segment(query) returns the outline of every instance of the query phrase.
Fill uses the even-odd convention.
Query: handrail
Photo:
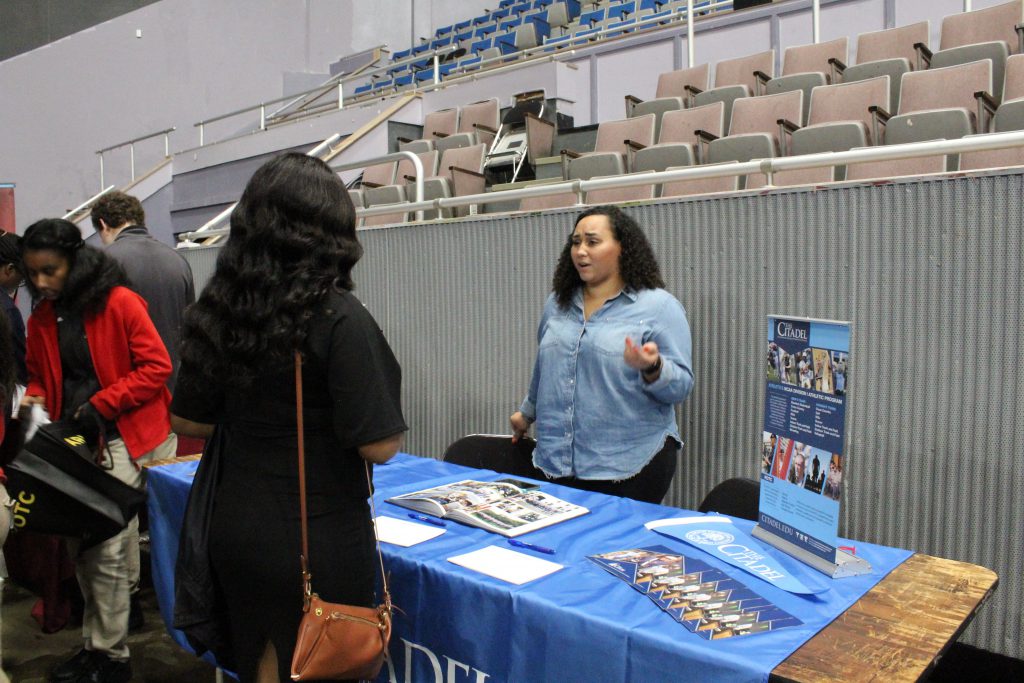
[[[884,146],[837,152],[754,160],[747,162],[719,164],[659,172],[632,174],[589,180],[574,180],[510,190],[367,208],[357,211],[358,216],[371,216],[413,211],[435,210],[573,192],[578,195],[593,190],[660,184],[674,181],[747,175],[753,173],[764,173],[767,177],[767,189],[772,188],[772,174],[781,171],[807,169],[873,161],[881,161],[1024,146],[1024,130],[958,139]]]
[[[283,114],[288,109],[301,101],[318,89],[324,89],[321,93],[298,108],[300,110],[309,103],[315,102],[320,97],[330,91],[338,80],[355,75],[351,73],[340,73],[331,76],[329,79],[310,91],[294,95],[292,101],[285,104],[269,114],[268,119],[272,120]],[[375,53],[374,61],[379,60],[381,50],[387,51],[387,44],[383,44],[355,53],[356,55],[364,53]]]
[[[68,220],[73,216],[92,204],[102,196],[115,188],[115,185],[110,185],[78,206],[68,212],[62,217],[64,220]]]
[[[223,210],[196,230],[186,235],[193,236],[203,232],[204,235],[213,231],[215,226],[224,221],[231,213],[237,205],[237,202],[233,202],[230,206]],[[319,157],[320,153],[329,148],[342,137],[339,133],[335,133],[317,145],[306,153],[309,156]]]
[[[572,192],[582,199],[582,194],[592,190],[660,184],[673,181],[736,176],[757,173],[767,174],[768,186],[759,189],[772,189],[772,174],[781,171],[824,167],[863,162],[893,160],[943,154],[954,154],[1024,146],[1024,130],[957,139],[874,147],[846,151],[754,160],[747,162],[721,164],[668,171],[617,176],[584,181],[574,180],[489,193],[383,205],[357,210],[357,216],[362,217],[416,211],[419,216],[423,211],[491,203]],[[352,162],[344,167],[357,167],[371,165],[381,157],[365,161]],[[227,229],[218,229],[205,235],[227,234]],[[183,239],[196,233],[182,234]]]
[[[266,111],[267,106],[287,101],[293,101],[315,92],[322,91],[321,96],[337,84],[339,91],[338,104],[337,108],[342,109],[344,105],[343,84],[363,79],[377,73],[384,73],[398,66],[445,54],[457,48],[449,45],[423,54],[406,58],[397,62],[393,62],[372,71],[349,75],[343,74],[333,77],[323,84],[301,92],[291,94],[270,100],[265,100],[253,105],[211,118],[201,120],[192,126],[199,129],[199,147],[205,146],[205,125],[216,122],[246,113],[259,110],[260,114],[260,123],[259,130],[266,130],[267,121],[268,117]]]
[[[139,142],[162,135],[164,136],[164,158],[170,157],[169,140],[169,134],[177,129],[173,126],[169,128],[125,141],[102,149],[95,152],[99,157],[100,169],[100,185],[102,189],[105,186],[103,153],[125,146],[130,146],[130,163],[131,181],[134,182],[135,178],[135,143]]]
[[[113,145],[104,148],[96,151],[97,154],[101,154],[114,149],[139,142],[150,138],[168,134],[175,131],[176,127],[172,126],[172,127],[159,131],[138,137]]]
[[[365,160],[330,165],[333,170],[340,171],[366,167],[379,164],[406,159],[410,160],[413,164],[416,176],[415,189],[415,201],[423,202],[423,163],[415,153],[405,151],[401,151],[396,153],[380,156]],[[180,242],[189,242],[194,237],[204,237],[227,233],[228,228],[218,228],[214,227],[228,217],[237,205],[236,201],[195,231],[183,233],[178,235]],[[342,136],[335,134],[308,152],[307,156],[318,156],[320,152],[329,147]],[[422,220],[422,211],[418,215],[418,220]]]
[[[331,164],[331,168],[336,171],[342,171],[371,166],[406,159],[413,163],[415,174],[415,202],[423,203],[423,194],[424,170],[422,162],[418,155],[409,151],[400,151],[364,160],[335,164]]]

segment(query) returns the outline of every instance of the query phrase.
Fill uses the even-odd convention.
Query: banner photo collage
[[[848,323],[772,316],[768,320],[765,402],[761,465],[761,492],[758,526],[813,554],[835,562],[842,487],[845,413],[850,363],[850,329]]]

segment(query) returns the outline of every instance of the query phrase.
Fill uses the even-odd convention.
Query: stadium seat
[[[872,145],[875,136],[872,132],[873,116],[871,111],[874,106],[887,109],[890,91],[888,76],[879,76],[872,79],[817,87],[812,91],[808,125],[790,132],[789,154],[794,156],[848,150]],[[845,168],[839,167],[833,175],[833,168],[817,168],[783,171],[776,173],[773,179],[774,184],[779,186],[811,184],[841,180],[845,177]]]
[[[568,179],[578,178],[587,179],[598,176],[621,175],[629,170],[627,156],[630,149],[635,150],[650,146],[654,141],[654,129],[655,115],[650,114],[622,120],[603,122],[598,125],[594,152],[581,153],[566,149],[561,150],[563,178]]]
[[[695,93],[689,106],[700,106],[717,101],[725,102],[725,118],[727,125],[725,132],[729,132],[728,127],[731,117],[733,102],[739,98],[752,96],[756,90],[758,81],[757,71],[770,76],[774,76],[774,49],[736,59],[720,61],[716,66],[715,75],[715,85],[713,89]]]
[[[652,113],[656,115],[655,132],[656,139],[660,139],[660,129],[663,115],[667,112],[684,108],[692,89],[703,90],[707,89],[709,74],[709,64],[704,64],[694,67],[660,74],[654,99],[643,101],[631,95],[625,96],[626,110],[627,117]]]
[[[837,60],[844,62],[848,61],[848,41],[845,36],[828,42],[786,48],[784,55],[782,75],[773,79],[764,74],[762,78],[764,82],[764,93],[769,95],[798,89],[804,92],[804,110],[798,124],[807,125],[812,89],[831,83],[830,64]]]
[[[634,153],[632,167],[634,171],[662,171],[672,167],[688,166],[701,163],[698,131],[703,131],[715,137],[720,137],[724,128],[724,102],[716,102],[703,106],[669,112],[665,114],[657,144],[645,148]]]
[[[941,28],[940,49],[930,57],[931,68],[938,68],[985,59],[992,59],[992,76],[994,90],[990,93],[997,104],[1001,101],[1006,58],[1012,53],[1020,53],[1019,37],[1015,27],[1021,16],[1021,3],[1017,0],[987,8],[948,16],[943,19]]]
[[[597,189],[585,192],[585,203],[591,205],[600,205],[652,199],[656,196],[655,184],[651,184],[628,187]],[[654,173],[651,171],[637,172],[629,175],[640,175]],[[590,178],[594,180],[598,178]]]
[[[738,99],[734,104],[728,135],[716,139],[704,138],[710,140],[707,150],[708,163],[719,163],[731,161],[743,162],[752,160],[780,156],[781,144],[778,121],[799,118],[803,109],[803,93],[801,89],[777,94]],[[741,183],[741,189],[762,186],[764,182],[764,175],[756,174]]]
[[[500,110],[497,98],[493,98],[462,106],[459,111],[458,134],[473,134],[479,142],[483,143],[489,148],[495,137],[500,123]]]
[[[483,174],[483,168],[486,146],[482,143],[471,146],[446,149],[441,156],[437,175],[424,180],[424,200],[448,197],[482,194],[485,189],[485,178]],[[461,207],[455,211],[456,215],[470,215],[469,207]],[[437,212],[426,212],[425,218],[437,217]],[[451,215],[450,210],[445,210],[440,213],[443,218]]]
[[[929,35],[929,22],[925,21],[896,28],[860,34],[857,40],[857,64],[849,66],[836,63],[836,68],[842,75],[842,83],[865,80],[885,75],[890,76],[890,111],[898,111],[900,83],[904,74],[913,70],[926,68],[922,49],[927,47]]]
[[[885,161],[865,162],[848,165],[846,169],[846,180],[872,180],[943,173],[947,171],[947,162],[945,154],[929,156]]]
[[[721,177],[709,178],[699,178],[668,182],[662,184],[661,197],[690,196],[726,192],[736,192],[739,188],[739,175],[730,175]],[[738,162],[732,161],[724,164],[709,164],[708,166],[735,164]],[[677,170],[675,167],[665,170]]]
[[[991,61],[986,59],[962,65],[911,72],[902,77],[900,112],[885,122],[885,144],[898,144],[939,139],[956,139],[978,132],[976,92],[991,92]],[[956,170],[956,155],[949,155],[950,170]]]
[[[1011,55],[1007,61],[1004,82],[1004,97],[1002,102],[995,111],[992,120],[992,126],[986,125],[979,127],[983,131],[991,128],[994,132],[1003,132],[1019,130],[1024,130],[1024,55]]]

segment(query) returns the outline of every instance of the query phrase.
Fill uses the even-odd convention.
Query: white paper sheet
[[[377,536],[380,541],[403,547],[409,547],[437,537],[446,532],[444,528],[417,523],[386,516],[377,516],[375,522]]]
[[[489,546],[473,552],[448,558],[450,562],[513,584],[521,585],[563,569],[563,565],[538,558],[501,547]]]

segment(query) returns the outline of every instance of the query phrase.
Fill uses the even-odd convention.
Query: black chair
[[[716,485],[705,497],[698,508],[699,513],[715,512],[754,521],[758,520],[759,492],[759,481],[747,478],[730,478]]]
[[[482,469],[488,469],[518,477],[543,478],[543,474],[532,465],[532,455],[536,441],[526,436],[513,445],[511,435],[496,435],[476,434],[462,437],[448,446],[442,458],[446,462]]]

